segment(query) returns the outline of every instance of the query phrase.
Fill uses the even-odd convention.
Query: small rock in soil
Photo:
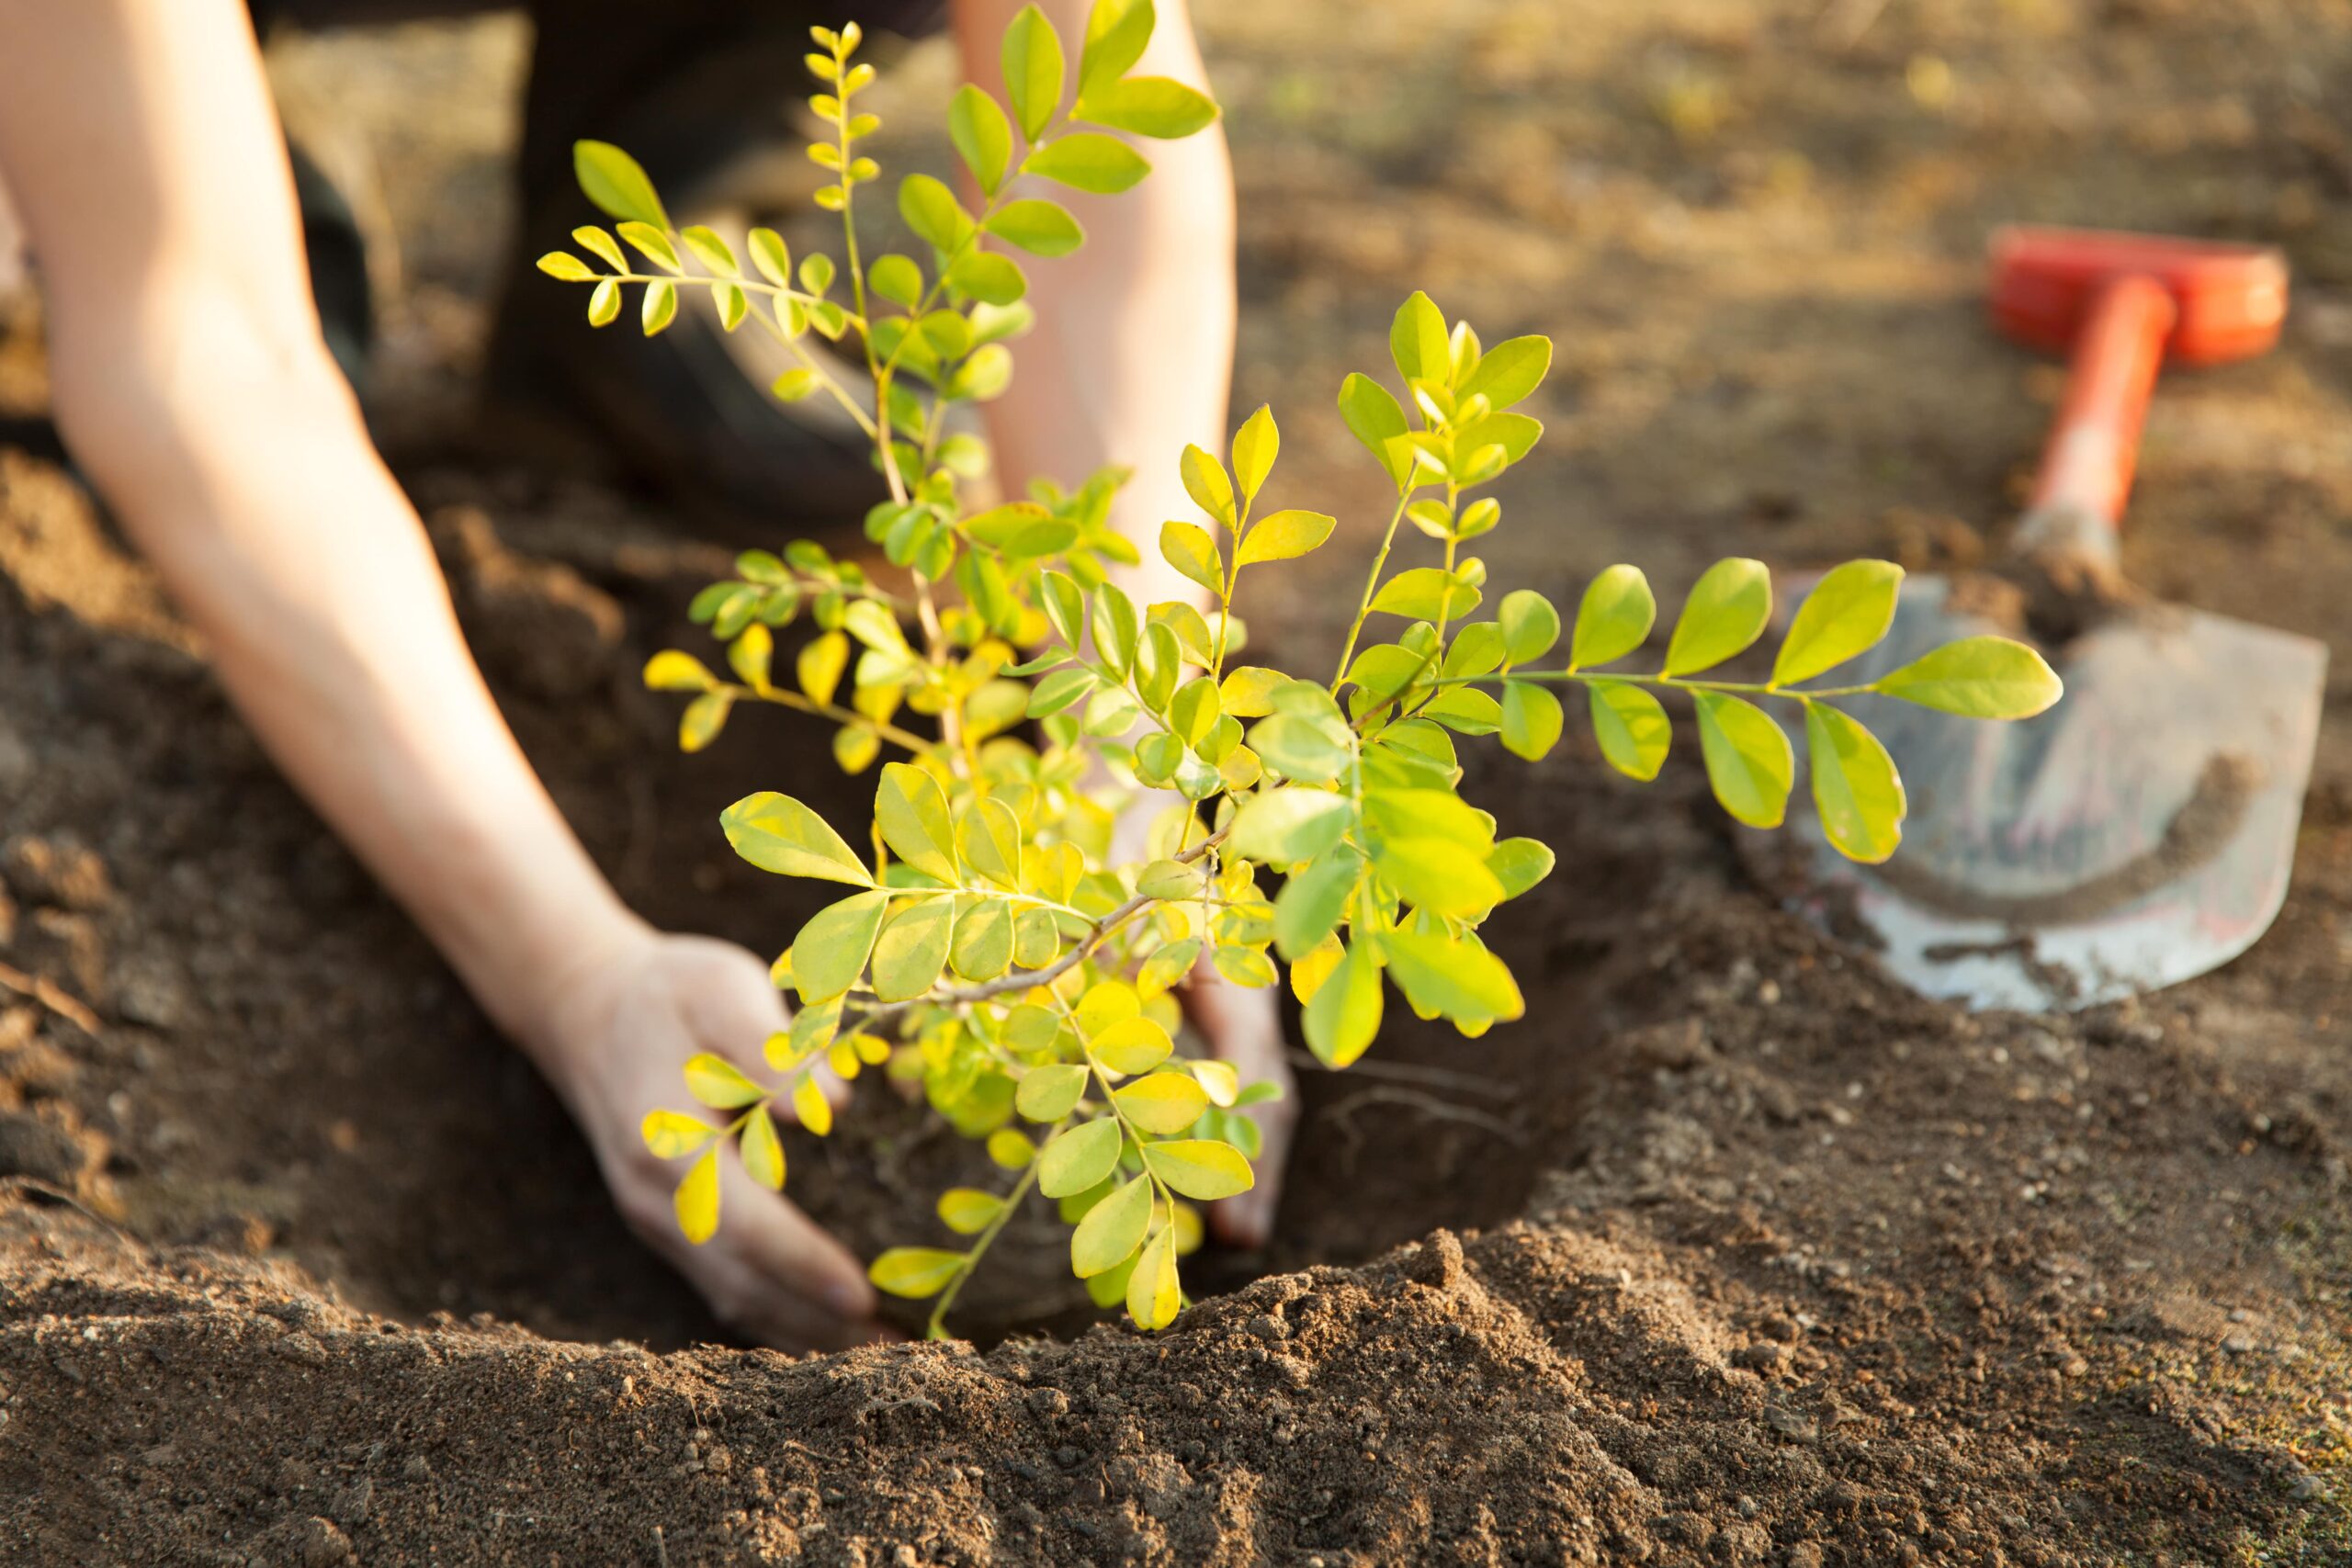
[[[69,834],[46,838],[22,834],[9,840],[0,854],[0,866],[16,893],[28,903],[52,906],[83,912],[98,909],[110,900],[114,890],[105,863],[91,850]]]
[[[21,1112],[0,1112],[0,1176],[20,1176],[70,1189],[78,1179],[85,1162],[83,1149],[74,1137],[60,1127]]]

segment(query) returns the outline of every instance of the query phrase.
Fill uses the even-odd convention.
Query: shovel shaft
[[[2112,562],[2116,532],[2131,486],[2147,404],[2177,311],[2170,293],[2154,278],[2132,276],[2117,278],[2102,286],[2074,344],[2065,399],[2046,450],[2019,543],[2030,547],[2086,553]]]

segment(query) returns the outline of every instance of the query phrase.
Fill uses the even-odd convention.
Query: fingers
[[[730,943],[698,938],[672,939],[681,967],[678,988],[685,1022],[703,1046],[751,1068],[761,1064],[768,1037],[790,1027],[790,1014],[765,965],[750,953]],[[852,1092],[848,1083],[821,1065],[813,1076],[829,1102],[838,1111],[847,1107]],[[790,1120],[789,1100],[780,1102],[776,1109]]]
[[[1278,1012],[1272,991],[1235,987],[1205,971],[1194,979],[1184,993],[1185,1005],[1216,1056],[1233,1066],[1244,1083],[1269,1081],[1283,1089],[1282,1099],[1252,1105],[1245,1111],[1260,1128],[1262,1147],[1253,1165],[1257,1182],[1250,1190],[1210,1206],[1210,1226],[1219,1239],[1235,1246],[1260,1247],[1271,1239],[1297,1112],[1295,1082],[1285,1055]]]

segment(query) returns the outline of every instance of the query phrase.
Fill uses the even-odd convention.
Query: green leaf
[[[989,252],[971,251],[956,263],[947,275],[949,283],[973,299],[991,307],[1010,307],[1022,299],[1027,289],[1026,279],[1019,265],[1008,257]],[[999,331],[998,335],[1005,337],[1026,328],[1025,321]],[[974,318],[976,336],[982,336],[978,314]]]
[[[1360,373],[1351,373],[1343,383],[1338,402],[1348,428],[1378,461],[1402,491],[1408,484],[1415,466],[1406,437],[1409,429],[1404,412],[1393,395],[1378,383]]]
[[[539,271],[560,281],[572,282],[591,281],[599,276],[577,257],[567,252],[557,251],[549,253],[540,257],[536,265]]]
[[[1097,91],[1116,82],[1138,62],[1155,28],[1155,10],[1151,0],[1097,0],[1090,14],[1080,72],[1080,95]]]
[[[1024,171],[1091,194],[1105,195],[1123,193],[1142,181],[1150,173],[1151,164],[1130,146],[1115,137],[1097,132],[1077,132],[1065,135],[1034,152],[1023,164]]]
[[[839,631],[826,632],[804,645],[796,659],[796,678],[802,692],[814,702],[830,705],[846,669],[849,654],[848,637]]]
[[[1660,702],[1645,688],[1614,681],[1595,681],[1589,686],[1590,718],[1604,758],[1620,772],[1645,783],[1657,778],[1670,746],[1671,724]]]
[[[1088,1068],[1079,1064],[1055,1063],[1032,1068],[1020,1081],[1015,1102],[1019,1113],[1032,1121],[1046,1123],[1057,1122],[1069,1114],[1082,1096],[1091,1077]]]
[[[1452,358],[1448,330],[1443,314],[1425,292],[1416,291],[1400,308],[1392,321],[1390,339],[1392,358],[1400,375],[1408,384],[1418,378],[1449,386],[1452,379]]]
[[[1148,1178],[1137,1175],[1091,1207],[1073,1231],[1070,1247],[1072,1270],[1083,1280],[1105,1272],[1128,1259],[1143,1243],[1154,1206],[1154,1193]]]
[[[1537,334],[1509,339],[1485,351],[1475,368],[1454,389],[1459,400],[1484,395],[1495,410],[1507,409],[1532,393],[1547,373],[1554,355],[1551,340]]]
[[[1276,714],[1255,726],[1250,732],[1250,744],[1264,763],[1294,781],[1316,784],[1331,782],[1349,763],[1354,755],[1349,746],[1332,737],[1321,725],[1291,715]]]
[[[1218,115],[1217,105],[1204,94],[1170,78],[1154,76],[1133,76],[1090,90],[1077,115],[1086,122],[1157,140],[1174,140],[1189,136],[1215,122]]]
[[[741,270],[733,251],[723,237],[706,226],[693,225],[683,231],[680,236],[687,250],[711,274],[725,277],[740,277]]]
[[[801,929],[793,944],[793,982],[805,1006],[843,995],[862,973],[880,931],[890,895],[879,890],[854,896],[830,906],[810,919]]]
[[[1191,1127],[1207,1107],[1206,1093],[1188,1072],[1159,1071],[1137,1079],[1114,1091],[1113,1099],[1130,1122],[1146,1132],[1159,1134],[1178,1134]]]
[[[1736,557],[1717,562],[1700,577],[1688,598],[1670,641],[1663,674],[1683,675],[1707,670],[1740,653],[1755,642],[1769,622],[1771,606],[1770,573],[1760,561]]]
[[[885,1003],[909,1000],[925,994],[937,981],[946,963],[952,937],[954,900],[943,896],[923,898],[907,907],[882,929],[872,955],[872,978],[876,998]]]
[[[1478,591],[1440,568],[1425,567],[1402,571],[1382,585],[1370,606],[1374,612],[1397,615],[1410,619],[1435,620],[1442,614],[1464,616],[1476,609],[1483,597]]]
[[[1364,945],[1359,942],[1346,953],[1306,1005],[1303,1021],[1306,1043],[1317,1059],[1332,1068],[1344,1068],[1359,1058],[1378,1034],[1384,1010],[1380,966]]]
[[[950,139],[984,195],[993,197],[1002,185],[1011,164],[1012,134],[1006,117],[993,97],[975,84],[967,83],[956,92],[948,108],[947,124]]]
[[[1143,1145],[1143,1159],[1148,1169],[1175,1192],[1199,1201],[1215,1201],[1251,1189],[1255,1179],[1247,1159],[1228,1144],[1207,1139],[1178,1139]]]
[[[1501,886],[1478,860],[1465,858],[1462,845],[1452,839],[1430,835],[1384,836],[1371,855],[1375,869],[1404,900],[1416,908],[1451,918],[1466,918],[1502,901]]]
[[[620,148],[599,141],[584,140],[574,142],[574,171],[582,192],[593,204],[613,218],[641,222],[664,231],[670,221],[652,185],[640,165]]]
[[[613,279],[607,278],[599,282],[592,292],[587,315],[592,327],[603,327],[616,320],[623,301],[621,286]]]
[[[691,1155],[717,1137],[720,1130],[688,1113],[665,1110],[656,1110],[647,1113],[640,1126],[640,1135],[648,1150],[658,1158],[669,1159]]]
[[[972,801],[958,822],[957,833],[963,863],[979,876],[1009,890],[1019,888],[1022,864],[1022,833],[1017,816],[1003,800],[990,796]]]
[[[931,175],[915,174],[901,179],[899,193],[899,209],[910,230],[944,253],[952,253],[961,246],[972,231],[973,222],[945,184]]]
[[[1387,932],[1380,939],[1389,976],[1415,1006],[1462,1023],[1511,1020],[1521,1017],[1525,1008],[1518,986],[1502,961],[1471,939],[1455,939],[1439,931],[1398,931]]]
[[[1906,806],[1905,790],[1891,757],[1877,738],[1847,714],[1820,703],[1806,704],[1806,721],[1812,792],[1826,838],[1842,855],[1863,863],[1879,863],[1890,857],[1899,843]]]
[[[955,836],[945,797],[936,779],[923,770],[908,764],[893,762],[884,765],[876,795],[876,819],[886,844],[901,861],[943,884],[955,886],[960,881],[954,853]]]
[[[1014,944],[1013,911],[1010,903],[999,897],[977,901],[956,917],[949,963],[956,974],[967,981],[985,982],[1003,975],[1011,965]]]
[[[793,367],[781,373],[771,386],[771,391],[778,400],[788,403],[802,400],[818,389],[821,383],[813,370],[803,367]]]
[[[732,1063],[711,1053],[698,1053],[688,1059],[683,1071],[686,1087],[695,1100],[715,1109],[736,1109],[763,1100],[767,1092]]]
[[[1270,474],[1279,451],[1279,430],[1269,405],[1261,405],[1244,423],[1233,439],[1231,452],[1234,473],[1245,501],[1253,499]]]
[[[1048,1198],[1060,1198],[1079,1193],[1107,1178],[1116,1167],[1124,1137],[1116,1120],[1105,1116],[1066,1130],[1046,1144],[1037,1160],[1038,1190]]]
[[[1365,861],[1356,851],[1342,845],[1331,849],[1288,880],[1274,903],[1274,934],[1277,946],[1286,960],[1295,961],[1321,943],[1335,929],[1362,877]]]
[[[1576,671],[1607,664],[1635,651],[1646,639],[1656,619],[1656,601],[1641,570],[1629,565],[1614,565],[1602,571],[1588,588],[1582,599],[1571,643],[1570,668]]]
[[[1053,119],[1062,94],[1065,65],[1061,42],[1050,20],[1033,4],[1019,11],[1003,34],[1001,59],[1009,104],[1026,138],[1034,142]]]
[[[910,309],[921,299],[923,289],[922,275],[917,264],[906,256],[895,254],[887,254],[876,258],[869,269],[869,285],[872,291],[883,299]]]
[[[673,1209],[681,1230],[691,1243],[701,1246],[714,1235],[718,1222],[720,1200],[718,1150],[715,1145],[695,1162],[673,1193]]]
[[[1904,569],[1891,562],[1866,559],[1846,562],[1826,573],[1802,603],[1776,657],[1771,681],[1776,686],[1793,683],[1819,675],[1876,645],[1887,634],[1895,612]]]
[[[1159,549],[1164,559],[1186,578],[1221,595],[1225,587],[1222,555],[1210,535],[1196,525],[1177,521],[1164,523],[1159,536]]]
[[[1128,1280],[1125,1298],[1129,1314],[1139,1329],[1149,1331],[1166,1326],[1176,1316],[1182,1303],[1172,1224],[1155,1233],[1136,1258]]]
[[[1238,552],[1238,564],[1243,566],[1295,558],[1315,550],[1330,536],[1337,521],[1329,515],[1296,509],[1274,512],[1251,525]]]
[[[747,1173],[761,1185],[771,1190],[780,1190],[786,1183],[786,1161],[773,1118],[764,1106],[755,1108],[748,1117],[739,1142],[739,1154]]]
[[[737,854],[756,866],[774,873],[873,886],[873,874],[832,829],[813,809],[793,798],[772,792],[760,792],[733,803],[720,816],[721,826]]]
[[[1033,907],[1021,909],[1015,919],[1015,963],[1023,969],[1034,970],[1052,962],[1059,951],[1058,931],[1053,913],[1046,909]]]
[[[1536,761],[1547,754],[1560,739],[1564,725],[1563,707],[1557,696],[1546,686],[1526,682],[1506,682],[1501,701],[1501,736],[1506,748],[1524,760]]]
[[[999,1196],[974,1188],[957,1187],[942,1193],[935,1205],[940,1220],[957,1235],[973,1235],[986,1229],[1005,1209],[1005,1201]]]
[[[1502,639],[1502,658],[1514,665],[1524,665],[1543,657],[1556,643],[1560,630],[1560,619],[1556,610],[1545,596],[1530,590],[1518,590],[1505,595],[1498,609],[1498,621]]]
[[[631,246],[664,270],[673,274],[683,274],[684,269],[666,232],[661,228],[634,220],[628,220],[616,225],[616,232]]]
[[[1946,713],[1975,718],[2022,719],[2046,710],[2063,695],[2063,682],[2038,652],[2021,643],[1997,637],[1980,636],[1951,642],[1877,680],[1870,690]]]
[[[616,273],[629,270],[625,256],[611,234],[601,227],[585,224],[571,231],[572,239],[604,261]]]
[[[1174,1045],[1165,1028],[1150,1018],[1130,1015],[1101,1026],[1088,1042],[1088,1048],[1096,1058],[1116,1071],[1132,1077],[1149,1072],[1170,1058]]]
[[[949,1284],[967,1262],[967,1255],[937,1248],[903,1247],[888,1249],[875,1259],[867,1273],[876,1288],[890,1295],[910,1299],[925,1299],[936,1295]]]
[[[989,1159],[1000,1168],[1011,1170],[1023,1169],[1035,1158],[1036,1147],[1026,1134],[1014,1128],[1002,1127],[988,1135],[985,1145]]]
[[[1106,581],[1095,590],[1094,612],[1096,653],[1115,674],[1123,677],[1131,665],[1141,633],[1140,623],[1132,600],[1114,583]]]
[[[1214,455],[1196,445],[1187,445],[1180,462],[1180,477],[1190,498],[1214,521],[1232,529],[1235,525],[1237,513],[1233,485],[1223,466]]]
[[[1723,807],[1736,820],[1757,829],[1781,826],[1793,779],[1793,752],[1784,730],[1760,708],[1740,698],[1713,692],[1695,692],[1703,757],[1713,791]]]
[[[1069,708],[1091,694],[1101,683],[1093,671],[1083,668],[1070,668],[1055,671],[1039,682],[1033,690],[1027,705],[1027,716],[1033,717],[1046,717]]]
[[[1084,241],[1083,230],[1067,209],[1051,201],[1040,198],[1023,198],[1007,203],[989,220],[988,231],[1031,254],[1051,258],[1068,254],[1079,249]]]
[[[1487,865],[1503,886],[1505,899],[1516,898],[1539,884],[1550,874],[1555,862],[1552,850],[1538,840],[1523,837],[1499,840],[1487,857]]]

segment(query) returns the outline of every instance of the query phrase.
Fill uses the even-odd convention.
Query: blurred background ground
[[[1608,777],[1583,742],[1533,770],[1480,761],[1472,793],[1561,851],[1562,868],[1501,940],[1535,1000],[1530,1020],[1477,1043],[1403,1028],[1374,1055],[1402,1076],[1317,1079],[1279,1243],[1220,1269],[1274,1277],[1191,1314],[1176,1335],[807,1360],[723,1349],[648,1358],[714,1330],[617,1227],[560,1112],[260,758],[205,675],[193,642],[36,435],[45,394],[34,303],[0,302],[0,960],[89,1004],[100,1028],[0,997],[0,1161],[107,1219],[30,1200],[0,1209],[0,1546],[20,1560],[716,1561],[1640,1561],[1781,1562],[2352,1562],[2352,1233],[2344,1211],[2352,1140],[2352,6],[2336,0],[1855,0],[1204,5],[1199,13],[1241,181],[1243,333],[1236,406],[1272,400],[1285,426],[1283,496],[1341,514],[1326,570],[1256,615],[1274,654],[1321,666],[1345,621],[1337,581],[1380,525],[1380,485],[1329,408],[1343,374],[1381,366],[1388,313],[1417,286],[1495,339],[1541,330],[1558,344],[1541,448],[1508,479],[1489,572],[1566,600],[1610,560],[1636,559],[1668,591],[1729,552],[1793,570],[1858,553],[1963,566],[1999,544],[2060,381],[1982,323],[1980,252],[1992,225],[2021,218],[2274,242],[2297,273],[2287,341],[2266,360],[2165,381],[2150,423],[2126,561],[2156,593],[2330,639],[2336,663],[2290,902],[2269,939],[2217,976],[2084,1020],[1970,1019],[1909,999],[1750,888],[1690,767],[1645,791]],[[272,66],[292,121],[386,239],[384,346],[371,414],[442,548],[469,630],[525,741],[602,862],[654,918],[779,947],[806,906],[729,856],[710,819],[748,789],[787,786],[846,814],[864,791],[808,776],[808,732],[744,724],[702,759],[667,754],[668,706],[633,688],[643,654],[676,637],[714,525],[638,494],[588,442],[514,456],[470,402],[503,230],[523,26],[497,18],[277,39]],[[878,1108],[873,1143],[795,1149],[796,1189],[866,1249],[916,1226],[931,1135]],[[931,49],[891,87],[892,150],[925,160],[951,63]],[[1487,1233],[1335,1270],[1442,1225]]]

